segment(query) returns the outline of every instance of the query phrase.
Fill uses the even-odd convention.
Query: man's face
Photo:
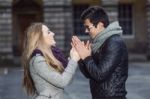
[[[100,24],[101,24],[101,22],[96,25],[98,26],[94,26],[94,24],[89,21],[91,20],[87,19],[84,21],[85,31],[85,33],[87,33],[93,38],[100,32],[102,31],[102,28]]]

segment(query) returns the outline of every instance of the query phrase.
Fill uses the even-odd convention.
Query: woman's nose
[[[55,34],[56,33],[52,33],[53,37]]]
[[[51,35],[54,36],[55,35],[54,32],[51,32]]]

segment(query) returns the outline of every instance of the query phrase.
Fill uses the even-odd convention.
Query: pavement
[[[150,62],[130,62],[129,65],[129,77],[128,77],[126,85],[128,93],[127,94],[127,99],[150,99]],[[0,99],[31,99],[31,97],[28,97],[25,93],[24,89],[22,88],[23,70],[21,67],[16,67],[10,68],[12,67],[6,68],[3,65],[3,68],[0,68]],[[78,69],[73,80],[71,84],[65,88],[65,92],[64,99],[91,99],[90,89],[89,86],[88,79],[85,78],[81,73],[79,69]]]

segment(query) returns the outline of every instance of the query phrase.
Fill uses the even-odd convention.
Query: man
[[[110,25],[109,22],[108,16],[106,13],[101,7],[96,6],[92,6],[87,9],[82,13],[81,18],[84,24],[85,28],[85,32],[89,34],[92,39],[91,46],[89,42],[85,44],[78,39],[78,37],[74,36],[73,35],[72,42],[78,53],[81,59],[79,62],[80,69],[81,71],[84,75],[86,77],[90,80],[90,86],[92,97],[92,99],[126,99],[126,95],[127,93],[125,85],[128,75],[128,54],[126,46],[121,37],[122,33],[122,30],[118,23],[119,22],[112,22]]]

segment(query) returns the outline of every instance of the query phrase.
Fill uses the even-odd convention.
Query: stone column
[[[150,60],[150,0],[147,0],[147,24],[148,38],[148,46],[147,55],[147,59]]]
[[[12,49],[12,32],[11,34],[12,28],[12,19],[11,8],[11,4],[12,0],[0,0],[0,59],[11,59],[13,58]]]
[[[118,6],[118,0],[112,0],[114,1],[110,0],[102,0],[102,5],[105,10],[107,13],[109,17],[110,22],[115,21],[119,20],[118,19],[118,11],[117,6],[118,8],[117,4]]]
[[[71,31],[73,30],[72,27],[72,13],[71,0],[43,0],[44,4],[43,6],[44,14],[44,21],[55,34],[55,37],[57,44],[55,44],[65,52],[68,50],[70,43],[70,39],[73,32]]]

